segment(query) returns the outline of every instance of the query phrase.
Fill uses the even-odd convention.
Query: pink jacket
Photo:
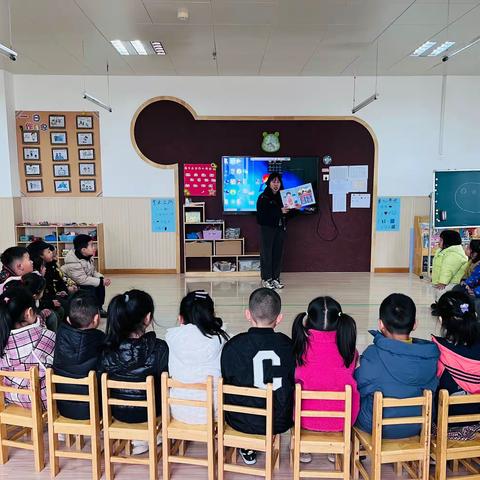
[[[309,329],[309,344],[304,356],[305,365],[297,367],[295,373],[296,383],[300,383],[303,390],[320,391],[344,391],[346,385],[350,385],[352,389],[352,413],[351,424],[355,423],[359,410],[360,398],[354,378],[354,372],[358,356],[358,352],[350,366],[346,368],[336,345],[336,331],[327,332]],[[317,431],[343,431],[343,419],[333,418],[302,418],[301,428]],[[325,410],[338,411],[344,408],[343,402],[331,400],[320,401],[316,400],[303,400],[302,409],[313,410]]]

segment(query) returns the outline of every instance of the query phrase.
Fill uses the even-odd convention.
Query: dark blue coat
[[[439,352],[437,347],[433,342],[416,338],[410,343],[386,338],[380,331],[370,331],[374,338],[374,343],[365,350],[360,359],[360,365],[355,372],[355,377],[361,398],[360,412],[357,419],[356,425],[364,431],[371,433],[372,429],[373,405],[374,393],[379,390],[386,397],[401,398],[423,396],[423,389],[428,389],[435,393],[438,385],[438,379],[436,375]],[[383,426],[383,438],[404,438],[416,435],[420,432],[420,425]],[[420,407],[384,408],[384,417],[415,416],[421,414]]]

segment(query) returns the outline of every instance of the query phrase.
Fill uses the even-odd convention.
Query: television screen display
[[[290,188],[308,183],[312,184],[314,192],[317,192],[318,157],[275,157],[223,156],[222,161],[223,187],[223,207],[224,213],[248,213],[256,211],[257,198],[265,188],[267,179],[270,173],[277,172],[282,174],[284,188]],[[304,207],[299,211],[303,213],[315,213],[317,209],[317,204]]]

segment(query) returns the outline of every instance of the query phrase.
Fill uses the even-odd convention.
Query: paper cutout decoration
[[[214,162],[210,164],[184,164],[184,194],[186,197],[201,196],[216,196],[216,182],[217,166]]]
[[[155,233],[167,233],[176,232],[175,198],[158,198],[151,200],[151,210],[152,232]]]
[[[400,231],[400,197],[379,197],[377,200],[377,207],[376,230],[379,231]]]

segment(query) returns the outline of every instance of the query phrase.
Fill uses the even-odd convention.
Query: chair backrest
[[[301,425],[301,418],[342,418],[344,421],[343,433],[344,431],[345,442],[350,443],[351,420],[352,398],[352,390],[350,385],[345,385],[345,390],[340,392],[320,391],[312,391],[302,390],[301,385],[297,383],[295,389],[295,436],[300,435]],[[302,409],[302,400],[319,400],[323,401],[327,400],[332,401],[344,402],[343,410],[306,410]]]
[[[261,416],[265,417],[266,421],[266,432],[267,444],[270,443],[273,435],[273,385],[269,382],[266,389],[262,389],[250,387],[242,387],[229,385],[225,385],[221,377],[218,383],[218,419],[219,429],[223,430],[225,413],[228,412]],[[224,395],[244,397],[251,397],[265,399],[266,403],[265,408],[252,407],[248,407],[232,404],[224,403]]]
[[[78,379],[56,375],[51,368],[48,368],[46,375],[47,400],[48,411],[54,421],[59,415],[57,405],[57,401],[69,401],[80,402],[89,404],[90,422],[93,424],[99,422],[99,415],[98,394],[97,379],[95,371],[90,371],[87,377]],[[87,394],[77,394],[57,393],[57,385],[64,385],[87,386]]]
[[[382,392],[375,392],[373,410],[373,418],[372,439],[375,450],[381,450],[382,430],[382,426],[393,425],[412,425],[416,424],[421,425],[421,429],[419,443],[422,447],[429,448],[431,419],[432,397],[432,392],[424,389],[423,396],[419,397],[397,398],[384,398]],[[383,413],[383,409],[390,408],[398,408],[400,407],[414,407],[421,408],[421,415],[413,416],[402,416],[390,418],[384,418]]]
[[[112,424],[111,406],[119,406],[145,408],[147,409],[147,417],[149,420],[149,427],[152,422],[152,428],[155,428],[156,416],[154,381],[153,376],[148,376],[145,382],[134,382],[110,380],[107,373],[103,373],[101,378],[102,388],[103,420],[105,429]],[[146,400],[128,400],[113,398],[110,393],[111,389],[116,390],[141,390],[146,392]]]
[[[0,412],[5,411],[5,393],[11,393],[21,395],[26,395],[30,398],[32,417],[36,416],[40,417],[42,408],[41,403],[39,374],[37,366],[33,366],[27,371],[0,371]],[[9,386],[5,385],[5,378],[17,378],[29,380],[29,387],[28,389]]]
[[[480,422],[480,413],[476,414],[449,415],[449,407],[455,405],[465,405],[472,404],[480,405],[480,394],[464,395],[456,395],[450,396],[447,390],[442,389],[439,394],[438,414],[437,425],[437,435],[441,438],[445,439],[446,443],[448,428],[449,424],[454,423],[469,423]]]
[[[163,372],[161,377],[162,393],[162,423],[165,429],[169,425],[171,417],[170,406],[175,405],[202,408],[206,408],[207,424],[213,426],[214,420],[213,383],[213,377],[208,375],[206,383],[194,383],[188,384],[180,382],[169,377],[167,372]],[[170,390],[172,388],[205,392],[205,400],[191,400],[172,397]]]

